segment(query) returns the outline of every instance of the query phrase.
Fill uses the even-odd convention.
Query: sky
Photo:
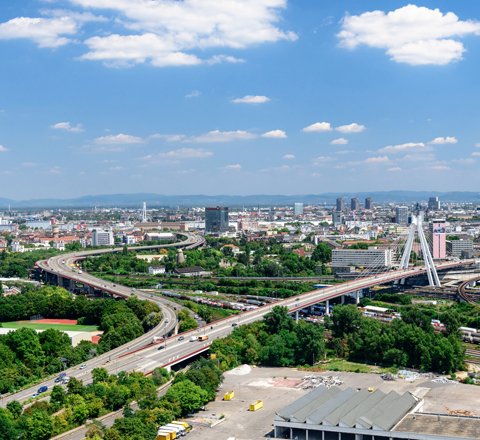
[[[0,197],[16,199],[69,198],[92,194],[135,193],[233,195],[270,194],[307,194],[389,190],[476,191],[480,178],[477,168],[480,160],[480,2],[425,1],[412,3],[396,1],[310,0],[20,0],[4,2],[0,11]]]

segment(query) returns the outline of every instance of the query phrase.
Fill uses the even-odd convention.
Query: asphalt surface
[[[182,335],[184,339],[180,341],[178,336],[167,339],[161,350],[158,346],[148,347],[138,352],[119,358],[121,355],[150,343],[152,337],[161,335],[174,327],[174,311],[166,306],[165,300],[156,297],[152,298],[150,293],[139,291],[135,291],[139,298],[154,301],[163,305],[165,317],[172,317],[172,321],[162,323],[157,329],[126,345],[87,362],[87,369],[81,370],[77,367],[71,368],[68,372],[68,376],[82,379],[85,385],[91,381],[91,370],[96,367],[103,366],[112,374],[121,370],[128,371],[133,370],[146,373],[158,367],[184,359],[195,354],[200,350],[207,350],[212,341],[217,338],[223,338],[232,332],[235,325],[245,324],[262,319],[264,315],[270,311],[273,306],[268,305],[230,317],[188,332]],[[306,293],[275,303],[287,307],[291,311],[298,311],[305,307],[368,287],[389,282],[406,277],[416,276],[425,272],[424,266],[405,270],[400,270],[356,280]],[[69,262],[77,260],[80,254],[68,256],[64,255],[50,259],[46,270],[97,287],[120,295],[127,296],[131,294],[132,289],[103,281],[84,273],[80,274],[70,271]],[[12,400],[22,401],[28,398],[41,386],[37,386],[5,398],[5,404]],[[465,260],[461,261],[451,262],[436,265],[438,269],[471,264],[476,260]],[[191,337],[197,337],[201,335],[209,336],[207,340],[201,342],[197,340],[190,342]],[[41,384],[48,386],[50,390],[54,383],[50,380]],[[110,357],[110,362],[105,362]],[[65,258],[65,264],[61,262]],[[44,263],[39,267],[44,267]]]

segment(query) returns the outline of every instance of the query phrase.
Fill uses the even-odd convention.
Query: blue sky
[[[74,197],[90,194],[153,192],[168,194],[299,194],[403,189],[414,190],[475,190],[480,180],[477,168],[480,157],[479,109],[480,105],[480,4],[476,2],[427,1],[412,3],[394,1],[178,0],[18,0],[0,8],[0,197],[20,199],[47,197]]]

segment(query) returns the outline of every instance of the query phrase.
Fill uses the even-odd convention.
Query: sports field
[[[92,332],[98,329],[96,325],[85,325],[65,324],[61,324],[47,323],[39,321],[14,321],[12,322],[5,322],[1,323],[3,328],[18,329],[16,328],[26,327],[37,330],[46,330],[51,328],[62,331],[69,331]]]

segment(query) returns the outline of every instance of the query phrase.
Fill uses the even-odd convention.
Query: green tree
[[[52,433],[53,429],[53,422],[49,415],[48,415],[46,411],[39,410],[34,412],[26,421],[25,432],[27,440],[45,440],[49,439]]]
[[[461,324],[461,319],[460,315],[457,310],[453,309],[454,308],[450,308],[442,315],[441,320],[441,322],[445,325],[449,333],[457,333]]]
[[[93,368],[92,373],[93,383],[96,384],[100,382],[105,382],[107,381],[109,376],[108,372],[106,368]]]
[[[82,395],[83,395],[84,390],[83,381],[79,380],[74,377],[70,377],[67,387],[69,395],[75,394]]]
[[[20,438],[21,431],[17,429],[14,422],[4,415],[2,414],[0,417],[0,440],[15,440]]]
[[[325,243],[322,242],[317,245],[312,254],[311,258],[313,261],[320,262],[324,264],[330,262],[331,260],[332,249]]]
[[[58,402],[61,406],[65,401],[66,395],[64,390],[63,387],[59,386],[60,385],[55,385],[52,389],[51,396],[51,400]]]
[[[166,394],[166,398],[171,402],[178,402],[180,405],[184,414],[189,413],[197,409],[208,401],[208,394],[206,390],[204,390],[189,380],[184,380],[175,384],[169,388]]]
[[[39,341],[45,354],[48,356],[58,356],[65,348],[70,346],[71,344],[69,336],[65,333],[58,330],[52,329],[48,329],[39,334]]]
[[[279,334],[283,330],[288,331],[292,331],[294,322],[288,315],[288,308],[285,306],[274,306],[271,312],[267,313],[264,317],[263,320],[270,334]]]
[[[333,308],[332,317],[332,329],[335,336],[341,338],[344,334],[348,334],[355,333],[359,326],[362,319],[362,312],[358,310],[356,306],[352,304],[348,305],[342,306],[337,306]]]
[[[23,409],[23,407],[18,401],[14,400],[14,401],[9,402],[6,406],[12,415],[14,419],[18,419],[22,413]]]

